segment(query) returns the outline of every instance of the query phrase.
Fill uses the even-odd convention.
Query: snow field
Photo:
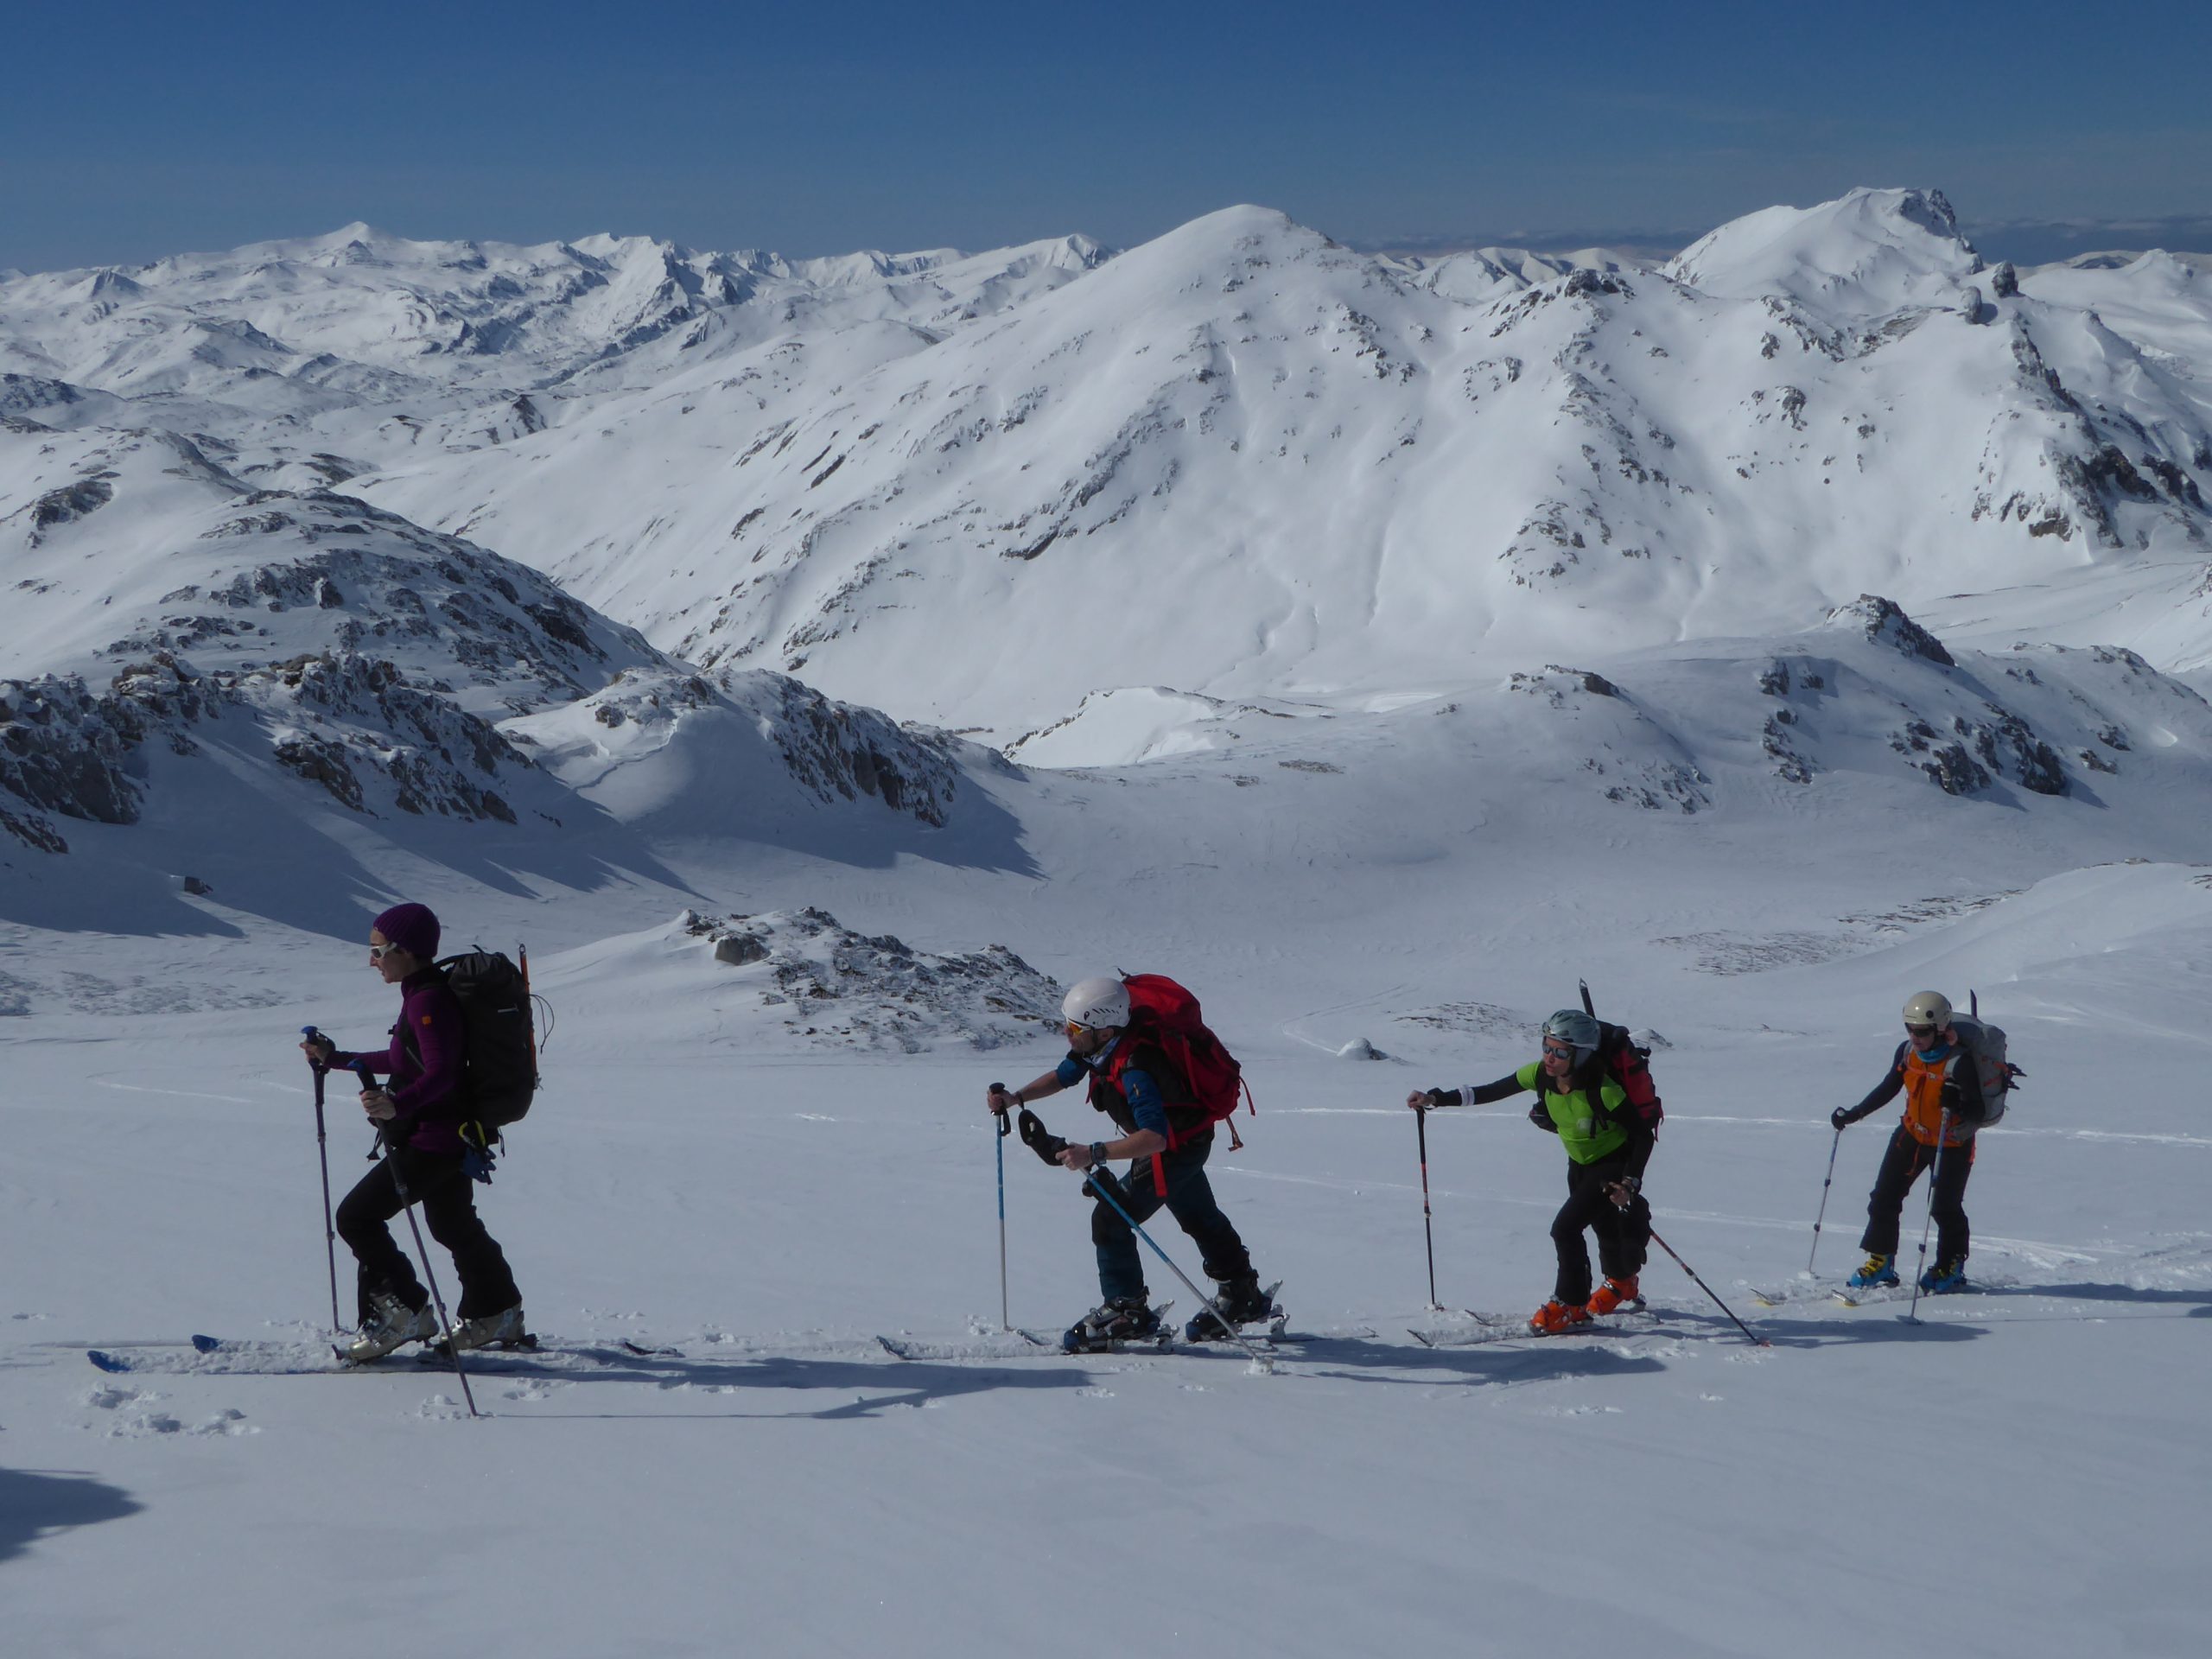
[[[2207,924],[2182,908],[2190,871],[2124,865],[2068,879],[1862,957],[1727,980],[1701,1022],[1680,988],[1629,996],[1673,1041],[1656,1062],[1671,1108],[1650,1183],[1658,1230],[1773,1346],[1752,1349],[1658,1250],[1644,1280],[1660,1320],[1649,1333],[1424,1349],[1426,1278],[1408,1087],[1508,1070],[1526,1034],[1456,1035],[1389,1017],[1443,1002],[1412,987],[1359,1009],[1262,1020],[1263,982],[1224,1000],[1262,1103],[1245,1154],[1213,1160],[1221,1197],[1304,1332],[1263,1377],[1235,1352],[996,1358],[996,1200],[982,1084],[1042,1070],[1054,1048],[880,1060],[747,1052],[747,1009],[710,1011],[653,972],[609,973],[606,950],[548,951],[539,979],[563,1009],[550,1089],[483,1202],[548,1339],[677,1344],[679,1357],[487,1358],[474,1386],[490,1421],[465,1424],[451,1376],[402,1361],[368,1375],[96,1374],[80,1345],[166,1337],[297,1338],[325,1306],[310,1112],[288,1041],[302,1018],[346,1034],[372,1029],[384,1000],[303,944],[275,944],[264,971],[304,1005],[111,1021],[47,1016],[10,1046],[16,1097],[1,1238],[39,1273],[0,1336],[0,1414],[18,1470],[74,1471],[142,1507],[32,1544],[13,1569],[40,1592],[15,1626],[36,1651],[230,1653],[240,1638],[226,1607],[345,1655],[384,1650],[392,1591],[486,1650],[874,1651],[896,1644],[1103,1654],[1127,1647],[1128,1629],[1078,1611],[1116,1585],[1153,1637],[1306,1655],[1448,1639],[1473,1652],[1863,1653],[2190,1649],[2190,1510],[2209,1460],[2183,1408],[2212,1299],[2196,1198],[2212,1141],[2194,1119]],[[1983,1294],[1923,1303],[1923,1323],[1809,1296],[1762,1311],[1749,1288],[1796,1290],[1829,1138],[1823,1114],[1879,1074],[1894,985],[1974,972],[2032,1076],[1968,1189]],[[1548,1292],[1560,1155],[1516,1110],[1437,1113],[1428,1132],[1440,1291],[1446,1302],[1520,1317]],[[1049,1333],[1093,1299],[1084,1203],[1015,1141],[1005,1148],[1014,1318]],[[1889,1113],[1844,1136],[1820,1266],[1845,1273]],[[331,1166],[343,1182],[364,1138],[333,1090]],[[873,1339],[899,1331],[978,1357],[899,1362]],[[1317,1046],[1355,1027],[1403,1062],[1335,1060]],[[1039,1109],[1065,1134],[1089,1116],[1065,1096]],[[1188,1245],[1164,1217],[1155,1236],[1194,1274]],[[1971,1596],[1960,1592],[1961,1540],[1978,1541]],[[1781,1007],[1802,1021],[1789,1036],[1751,1017]]]

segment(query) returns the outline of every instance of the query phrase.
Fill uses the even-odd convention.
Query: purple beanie
[[[373,919],[372,931],[381,933],[386,940],[426,963],[435,960],[442,930],[436,917],[426,906],[416,903],[404,903],[388,909]]]

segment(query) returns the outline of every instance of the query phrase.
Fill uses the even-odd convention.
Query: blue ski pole
[[[1135,1236],[1155,1253],[1204,1307],[1211,1309],[1224,1330],[1251,1355],[1255,1366],[1264,1372],[1273,1372],[1272,1357],[1243,1337],[1215,1298],[1204,1294],[1132,1216],[1125,1202],[1127,1195],[1110,1171],[1095,1163],[1085,1175],[1085,1184],[1128,1225]],[[1033,1112],[1023,1108],[1019,1126],[1022,1140],[1048,1164],[1058,1165],[1058,1155],[1070,1143],[1065,1139],[1051,1133]]]
[[[1205,1294],[1133,1217],[1121,1198],[1127,1198],[1117,1179],[1104,1167],[1095,1166],[1086,1173],[1086,1185],[1113,1209],[1140,1238],[1163,1261],[1202,1306],[1211,1309],[1222,1328],[1251,1355],[1254,1363],[1263,1371],[1273,1371],[1272,1357],[1243,1335],[1215,1298]]]

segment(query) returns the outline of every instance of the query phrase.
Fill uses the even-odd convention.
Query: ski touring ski
[[[86,1350],[88,1362],[108,1374],[192,1374],[286,1375],[338,1373],[390,1369],[386,1362],[406,1360],[424,1365],[451,1365],[451,1357],[442,1343],[425,1345],[411,1354],[400,1351],[363,1362],[351,1361],[338,1346],[320,1340],[251,1341],[195,1334],[187,1343]],[[547,1344],[533,1335],[524,1342],[464,1351],[493,1362],[573,1359],[610,1363],[626,1357],[682,1357],[680,1347],[652,1347],[622,1338],[613,1344]]]
[[[1517,1340],[1543,1341],[1580,1336],[1630,1336],[1646,1334],[1659,1327],[1659,1317],[1641,1299],[1612,1314],[1594,1317],[1551,1333],[1536,1332],[1526,1323],[1496,1316],[1472,1314],[1480,1323],[1473,1331],[1408,1329],[1408,1334],[1426,1347],[1433,1349],[1459,1348]]]

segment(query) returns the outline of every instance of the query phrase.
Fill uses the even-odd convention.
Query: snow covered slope
[[[683,785],[691,823],[721,835],[795,833],[848,801],[934,826],[946,823],[965,745],[905,733],[874,711],[850,709],[776,674],[731,670],[705,680],[563,593],[537,572],[343,495],[251,489],[175,433],[93,428],[60,434],[16,416],[0,428],[0,568],[7,571],[8,677],[0,680],[0,875],[10,914],[68,924],[119,915],[122,892],[167,912],[178,883],[223,881],[233,901],[296,917],[297,859],[282,850],[287,835],[320,841],[329,804],[370,823],[429,815],[505,829],[501,855],[588,870],[610,855],[650,867],[619,822],[641,814],[633,789],[613,817],[570,769],[620,749],[671,792],[702,772],[721,780],[719,799]],[[48,867],[73,847],[83,869],[66,876]],[[391,853],[416,843],[386,823]]]

